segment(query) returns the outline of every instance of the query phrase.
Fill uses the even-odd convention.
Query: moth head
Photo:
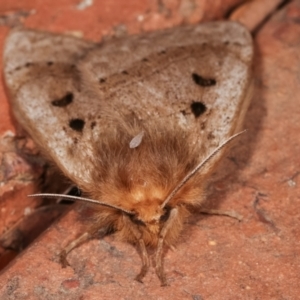
[[[125,208],[131,212],[129,216],[130,220],[135,224],[139,226],[146,227],[150,231],[154,233],[158,233],[161,224],[166,218],[166,209],[161,206],[167,194],[167,191],[157,184],[154,184],[146,179],[135,183],[131,190],[126,191],[122,191],[118,194],[118,198],[123,200],[117,204],[127,207]],[[117,199],[116,195],[113,196]]]
[[[136,206],[134,210],[134,214],[130,215],[130,218],[132,222],[138,225],[147,227],[148,230],[154,233],[158,233],[160,228],[163,223],[167,221],[169,216],[170,210],[169,206],[161,207],[162,199],[154,198],[150,198],[144,201],[142,205]]]

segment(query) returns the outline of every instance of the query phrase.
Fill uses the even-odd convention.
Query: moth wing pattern
[[[250,100],[251,88],[251,66],[253,55],[252,37],[244,27],[235,22],[214,22],[192,26],[186,26],[145,34],[113,39],[97,44],[67,36],[24,29],[18,29],[9,34],[4,47],[4,76],[11,100],[14,113],[21,124],[64,173],[68,177],[76,183],[80,180],[88,183],[92,180],[90,172],[93,166],[94,153],[90,145],[91,141],[100,140],[113,112],[134,116],[143,122],[162,120],[166,124],[176,124],[193,135],[196,147],[201,148],[204,142],[207,153],[211,152],[223,141],[239,130]],[[222,156],[222,151],[217,155]]]
[[[69,151],[74,142],[75,134],[72,138],[67,131],[58,124],[66,124],[67,127],[70,120],[61,120],[62,117],[68,117],[61,111],[59,114],[55,111],[58,106],[51,104],[66,102],[71,101],[74,94],[78,95],[78,78],[75,65],[78,61],[94,44],[76,38],[31,30],[21,29],[16,29],[11,32],[8,37],[5,45],[4,54],[4,75],[14,114],[21,125],[34,139],[36,143],[40,145],[48,157],[53,160],[62,171],[73,180],[81,171],[81,164],[74,163]],[[81,174],[88,180],[83,171]],[[83,151],[82,156],[87,155]]]

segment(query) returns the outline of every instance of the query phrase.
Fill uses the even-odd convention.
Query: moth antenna
[[[238,133],[237,133],[230,137],[226,140],[220,145],[210,154],[200,163],[188,174],[183,178],[183,179],[174,189],[169,195],[163,203],[162,202],[161,208],[164,208],[166,205],[185,184],[185,183],[193,177],[207,162],[211,159],[224,147],[230,142],[237,137],[244,133],[246,130],[243,131]]]
[[[114,205],[108,204],[107,203],[88,198],[75,196],[60,194],[41,193],[39,194],[32,194],[27,196],[30,197],[41,197],[54,198],[61,197],[65,199],[86,202],[94,204],[101,205],[113,208],[121,211],[125,213],[130,215],[134,215],[134,212],[132,212]]]

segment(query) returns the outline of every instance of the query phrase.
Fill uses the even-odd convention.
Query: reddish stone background
[[[77,210],[73,210],[53,225],[3,271],[0,276],[0,299],[215,299],[298,299],[300,272],[300,196],[299,123],[300,109],[299,103],[300,87],[299,81],[300,19],[300,0],[295,0],[277,10],[256,32],[254,39],[256,50],[255,65],[255,93],[244,124],[248,132],[225,159],[220,169],[219,180],[212,185],[209,206],[222,209],[233,209],[244,215],[244,219],[240,224],[235,220],[224,217],[197,215],[191,218],[175,251],[167,251],[165,258],[165,265],[170,287],[161,288],[152,269],[146,277],[143,285],[133,280],[140,267],[140,257],[132,246],[114,241],[114,236],[88,242],[72,252],[69,257],[72,266],[62,270],[56,259],[62,246],[75,237],[80,230]],[[29,27],[62,32],[72,32],[94,40],[108,34],[123,34],[174,26],[182,23],[221,18],[241,1],[213,1],[190,1],[186,0],[178,1],[100,1],[80,11],[76,7],[80,1],[2,1],[0,5],[0,39],[1,46],[10,26],[21,24]],[[34,183],[43,168],[43,163],[35,163],[33,170],[28,163],[20,158],[18,152],[28,149],[33,152],[34,147],[21,139],[14,139],[15,128],[9,116],[9,108],[2,84],[0,87],[1,140],[0,233],[4,232],[27,212],[37,206],[36,202],[28,203],[25,196],[38,188]],[[254,13],[249,9],[246,14]]]

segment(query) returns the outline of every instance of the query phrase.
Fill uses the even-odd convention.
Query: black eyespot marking
[[[105,83],[106,79],[107,78],[100,78],[99,81],[101,83]]]
[[[64,107],[68,105],[72,102],[74,97],[73,93],[69,92],[66,95],[59,99],[54,100],[50,103],[54,106],[60,107]]]
[[[212,78],[204,78],[201,76],[195,73],[192,73],[192,78],[195,83],[200,86],[205,87],[214,86],[216,84],[216,80]]]
[[[91,129],[93,130],[96,125],[96,122],[94,120],[91,124]]]
[[[194,102],[191,104],[191,108],[192,112],[197,119],[200,115],[202,115],[206,110],[206,105],[201,102]]]
[[[85,124],[85,121],[81,119],[72,119],[71,121],[70,119],[69,125],[73,130],[81,132],[82,131]]]
[[[127,75],[128,75],[128,72],[125,70],[121,72],[122,74]]]
[[[48,66],[52,66],[53,64],[53,62],[52,61],[48,61],[47,64]]]

